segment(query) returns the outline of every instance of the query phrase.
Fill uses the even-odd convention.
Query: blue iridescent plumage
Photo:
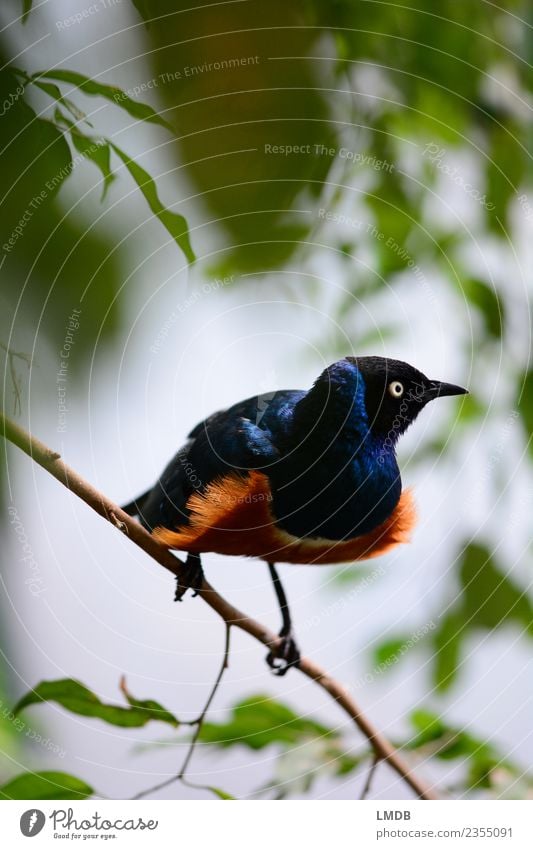
[[[168,465],[156,486],[136,502],[143,522],[150,530],[157,526],[172,527],[188,521],[187,501],[193,493],[203,491],[214,480],[234,471],[260,470],[268,476],[272,493],[272,513],[279,526],[297,537],[322,537],[339,540],[365,533],[378,526],[394,510],[401,493],[401,479],[395,455],[395,442],[427,401],[439,394],[450,394],[460,388],[430,381],[420,372],[401,361],[372,358],[346,358],[331,365],[323,372],[309,391],[285,390],[249,398],[209,417],[190,432],[189,440]],[[400,399],[392,398],[388,390],[391,380],[402,386],[405,410],[401,415]]]
[[[337,562],[341,559],[361,559],[378,554],[403,541],[412,521],[410,507],[404,520],[402,484],[395,453],[396,442],[427,402],[437,397],[464,393],[463,388],[431,380],[405,362],[377,357],[347,357],[326,368],[309,391],[285,390],[249,398],[209,417],[190,432],[189,439],[166,468],[155,486],[125,507],[170,547],[188,551],[186,583],[178,583],[176,598],[181,599],[187,588],[202,586],[200,554],[206,551],[259,557],[268,561],[283,619],[280,646],[266,657],[269,665],[280,675],[299,662],[286,599],[273,563],[274,559],[297,563]],[[246,499],[255,493],[261,496],[260,509],[249,511]]]

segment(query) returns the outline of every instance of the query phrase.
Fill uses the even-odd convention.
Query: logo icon
[[[20,828],[23,835],[27,837],[33,837],[40,833],[45,824],[46,818],[44,813],[38,809],[29,809],[23,813],[20,819]]]

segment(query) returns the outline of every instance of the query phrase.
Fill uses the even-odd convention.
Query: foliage
[[[368,749],[361,750],[352,739],[351,724],[345,729],[333,728],[298,714],[290,706],[259,692],[233,705],[227,721],[206,722],[200,727],[199,741],[205,745],[226,750],[241,746],[254,752],[272,748],[277,752],[276,768],[271,780],[256,790],[256,795],[273,795],[278,799],[308,793],[317,779],[325,777],[345,781],[350,774],[356,773],[369,762],[372,754]],[[456,761],[464,767],[464,783],[453,788],[460,791],[482,789],[500,793],[504,784],[521,782],[526,793],[533,782],[517,765],[502,755],[495,746],[479,739],[466,730],[448,725],[435,711],[419,708],[409,716],[413,734],[396,745],[404,751],[416,752],[418,758],[434,757],[443,761]],[[98,697],[80,682],[68,679],[41,684],[22,698],[13,710],[15,714],[32,704],[55,701],[70,712],[98,719],[121,727],[141,727],[154,718],[178,727],[180,721],[153,700],[138,701],[129,694],[122,680],[121,687],[131,705],[130,709],[103,704]],[[96,792],[77,777],[57,772],[28,773],[12,778],[0,788],[2,798],[25,799],[84,798]],[[206,785],[204,789],[223,801],[235,798],[222,788]]]
[[[527,435],[529,452],[533,457],[533,368],[519,375],[517,382],[517,407],[520,411],[526,435]]]
[[[132,178],[154,214],[190,263],[195,259],[184,217],[166,207],[161,200],[154,179],[117,145],[94,131],[88,118],[64,90],[67,85],[86,95],[103,98],[131,119],[157,125],[172,132],[172,127],[149,106],[134,100],[120,89],[91,79],[79,73],[58,69],[31,73],[11,65],[5,55],[1,55],[0,97],[3,107],[0,122],[0,188],[3,210],[0,232],[3,310],[0,320],[0,340],[13,347],[9,337],[24,338],[37,324],[42,333],[56,344],[62,338],[69,313],[76,304],[82,307],[83,316],[76,342],[76,354],[70,365],[78,369],[93,346],[95,336],[100,334],[103,340],[112,340],[118,327],[119,303],[116,297],[121,277],[110,231],[83,220],[84,203],[80,200],[67,216],[61,202],[62,186],[71,179],[82,159],[87,159],[99,169],[103,179],[101,202],[105,200],[116,176],[113,172],[112,154]],[[39,92],[51,102],[51,108],[34,108],[35,92]]]
[[[43,86],[43,80],[53,80],[73,85],[86,95],[102,97],[126,111],[129,115],[137,121],[145,121],[152,122],[173,131],[172,126],[153,110],[149,105],[135,101],[122,89],[99,82],[79,73],[71,71],[54,69],[33,74],[28,79],[38,85]],[[61,102],[64,98],[56,87],[54,96]]]
[[[341,779],[368,763],[371,753],[365,750],[354,756],[350,747],[350,734],[302,718],[287,706],[265,695],[257,694],[235,705],[228,721],[204,726],[200,739],[225,749],[241,745],[254,750],[275,746],[279,751],[277,772],[265,790],[275,790],[277,798],[308,792],[317,778],[328,774]],[[505,785],[521,781],[525,788],[533,786],[533,776],[528,776],[519,766],[503,756],[495,746],[480,739],[463,729],[450,725],[434,711],[420,708],[411,713],[409,720],[414,734],[395,743],[402,751],[416,752],[418,758],[434,757],[442,761],[453,761],[463,768],[463,781],[453,788],[457,792],[462,792],[483,789],[499,794]],[[327,741],[328,745],[315,745]]]
[[[347,745],[339,731],[298,714],[288,706],[265,694],[255,694],[234,705],[228,721],[219,723],[204,722],[199,738],[201,742],[225,749],[240,746],[256,751],[275,746],[279,751],[276,774],[268,784],[256,792],[269,793],[275,788],[276,798],[281,799],[295,793],[308,792],[318,777],[327,775],[334,779],[346,776],[358,768],[369,753],[354,755]]]
[[[331,733],[325,726],[297,715],[291,709],[265,694],[257,694],[235,705],[229,722],[217,724],[207,722],[203,725],[200,738],[203,742],[216,744],[222,747],[229,747],[237,743],[253,750],[260,750],[274,742],[293,745],[303,738],[325,737]]]
[[[465,730],[447,725],[439,715],[432,711],[424,709],[416,709],[409,717],[416,735],[404,743],[406,748],[445,761],[460,761],[465,765],[464,783],[453,789],[463,792],[482,789],[493,790],[496,795],[500,795],[506,783],[510,785],[519,781],[523,782],[529,787],[533,786],[533,776],[528,776],[519,766],[503,756],[495,746],[478,738]]]
[[[17,704],[13,710],[16,715],[29,706],[43,702],[56,702],[70,712],[89,717],[97,718],[114,725],[125,727],[140,727],[152,720],[162,721],[175,727],[179,726],[179,721],[158,703],[152,700],[138,700],[130,695],[123,684],[123,691],[130,705],[129,708],[105,704],[90,690],[78,681],[71,679],[65,679],[49,682],[42,682],[24,696]]]
[[[63,679],[54,681],[42,682],[20,699],[11,712],[14,717],[32,705],[55,702],[71,713],[101,720],[109,724],[125,728],[139,728],[154,720],[168,724],[177,729],[180,724],[179,720],[156,701],[151,699],[138,700],[129,691],[123,678],[120,683],[120,687],[130,707],[110,705],[103,703],[96,694],[80,682],[73,679]],[[16,776],[0,787],[0,797],[10,799],[82,799],[93,795],[95,791],[88,784],[74,776],[61,772],[48,771],[44,772],[29,772]],[[231,799],[230,795],[217,788],[209,787],[210,791],[222,799]]]
[[[290,4],[277,0],[220,6],[192,6],[173,0],[145,0],[134,5],[149,25],[146,34],[155,79],[170,122],[179,129],[174,153],[208,209],[205,219],[221,222],[224,247],[213,264],[213,273],[225,275],[280,267],[289,259],[310,231],[312,217],[300,210],[299,197],[309,194],[316,201],[324,189],[331,164],[331,156],[315,156],[315,145],[329,149],[335,142],[335,128],[330,122],[328,94],[322,91],[311,55],[323,32],[312,27],[313,15],[306,0]],[[203,38],[199,49],[198,32],[220,33],[217,38]],[[286,57],[299,56],[298,62]],[[220,73],[220,62],[227,63]]]
[[[433,682],[439,691],[447,691],[456,681],[463,662],[463,644],[468,635],[481,631],[492,631],[504,625],[513,626],[526,635],[533,636],[533,605],[526,592],[516,584],[511,575],[504,572],[493,554],[483,545],[471,542],[464,545],[457,560],[456,573],[460,591],[455,593],[452,601],[439,613],[437,626],[432,632]],[[373,650],[373,661],[376,665],[383,664],[385,669],[391,668],[390,659],[398,662],[407,654],[400,650],[408,642],[409,636],[399,635],[379,643]],[[422,650],[427,643],[420,642],[417,647]]]
[[[17,800],[28,799],[34,799],[53,800],[57,799],[66,800],[81,800],[90,797],[94,792],[92,788],[80,779],[66,773],[54,771],[34,772],[23,773],[0,787],[0,798]]]
[[[189,262],[193,262],[195,257],[190,244],[186,221],[184,217],[165,208],[161,202],[158,195],[155,182],[148,173],[118,147],[114,143],[110,146],[121,159],[138,186],[146,200],[152,213],[156,216],[181,248]]]
[[[6,81],[11,89],[6,99],[15,98],[16,91],[15,82],[17,77],[24,84],[24,96],[13,101],[10,111],[31,107],[25,102],[26,89],[33,84],[59,104],[53,115],[53,119],[47,122],[55,129],[56,135],[48,144],[58,143],[63,135],[69,136],[75,149],[98,165],[104,176],[104,189],[108,189],[111,177],[109,160],[111,149],[118,155],[141,190],[152,212],[156,215],[185,254],[190,263],[195,258],[190,245],[185,218],[165,209],[158,197],[155,183],[148,173],[129,158],[116,144],[112,144],[109,139],[97,137],[90,138],[83,134],[78,125],[85,123],[92,126],[82,111],[68,98],[64,96],[56,82],[68,83],[87,95],[102,97],[123,110],[135,120],[157,124],[173,132],[173,128],[148,105],[135,101],[119,88],[101,83],[76,72],[58,69],[30,74],[13,66],[6,74]],[[73,167],[72,159],[67,158],[55,173],[58,188],[63,180],[70,174]],[[11,145],[15,137],[9,138],[9,121],[4,127],[6,147]],[[49,148],[32,151],[37,158],[46,154]],[[65,107],[72,115],[74,121],[67,117],[60,107]],[[17,149],[21,140],[17,135]],[[32,113],[33,120],[41,121]],[[32,120],[32,137],[35,131]],[[10,185],[7,193],[14,191]],[[42,190],[43,184],[35,188]],[[66,155],[67,147],[63,146]]]

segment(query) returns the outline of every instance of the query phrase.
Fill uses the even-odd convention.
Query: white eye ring
[[[393,381],[388,385],[388,390],[390,394],[393,398],[400,398],[404,392],[404,388],[403,384],[399,381]]]

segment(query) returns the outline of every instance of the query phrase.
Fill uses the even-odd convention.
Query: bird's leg
[[[282,627],[279,633],[282,643],[276,650],[271,650],[267,656],[266,660],[268,665],[272,668],[275,674],[280,676],[285,675],[289,668],[293,666],[298,666],[300,659],[300,652],[296,643],[293,635],[291,618],[287,599],[278,574],[273,563],[268,562],[268,566],[276,594],[279,604],[282,617]]]
[[[186,561],[181,578],[177,575],[176,580],[176,589],[174,601],[182,601],[184,595],[188,589],[194,590],[193,597],[196,596],[201,588],[204,576],[201,560],[199,555],[194,553],[189,552]]]

